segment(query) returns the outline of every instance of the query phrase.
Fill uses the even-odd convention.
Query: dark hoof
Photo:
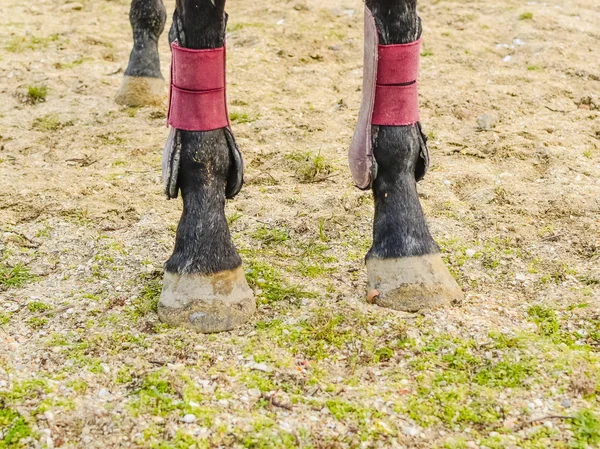
[[[220,272],[210,275],[188,274],[181,275],[165,272],[161,297],[158,306],[158,315],[161,321],[172,325],[190,328],[201,333],[210,333],[226,331],[239,327],[249,320],[256,309],[256,305],[252,290],[248,286],[242,267],[233,270]]]
[[[369,258],[366,262],[368,274],[368,301],[380,306],[402,311],[413,312],[441,307],[449,303],[462,300],[463,294],[460,288],[446,267],[439,254],[432,254],[428,255],[391,259]]]
[[[159,106],[163,104],[166,98],[165,91],[165,81],[161,78],[141,77],[125,76],[123,78],[122,84],[115,98],[117,104],[133,107],[150,106]]]

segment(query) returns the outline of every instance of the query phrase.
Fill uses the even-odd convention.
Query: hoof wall
[[[117,104],[133,107],[150,106],[158,106],[162,105],[165,99],[165,81],[161,78],[139,77],[134,77],[125,75],[120,88],[115,98]]]
[[[402,311],[413,312],[441,307],[449,303],[462,300],[463,296],[462,291],[448,270],[439,254],[392,259],[384,259],[372,258],[367,261],[369,301],[380,306]]]
[[[210,275],[188,274],[181,275],[165,272],[161,297],[158,306],[158,315],[160,320],[171,325],[190,328],[201,333],[211,333],[231,330],[242,325],[248,321],[256,309],[256,303],[252,292],[247,283],[242,267],[233,270],[221,272]]]

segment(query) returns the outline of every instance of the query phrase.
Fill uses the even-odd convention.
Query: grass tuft
[[[60,121],[58,114],[53,113],[42,116],[35,118],[32,123],[32,129],[46,132],[51,131],[55,131],[60,129],[66,126],[72,125],[72,122],[68,122],[64,123]]]
[[[0,433],[0,449],[19,449],[29,447],[29,446],[21,441],[31,436],[32,436],[32,430],[23,417],[17,412],[0,404],[3,407],[0,407],[0,429],[3,429]]]
[[[309,152],[296,152],[286,157],[297,163],[296,168],[296,176],[299,181],[306,183],[320,182],[329,175],[333,170],[332,166],[319,151],[316,155]]]
[[[140,319],[151,313],[156,313],[162,289],[162,285],[160,279],[153,279],[143,287],[138,297],[137,297],[132,300],[132,304],[129,310],[131,316],[136,319]]]
[[[250,286],[254,288],[258,297],[263,299],[264,302],[269,303],[287,300],[297,301],[304,298],[311,298],[317,295],[313,292],[307,291],[300,285],[291,285],[283,280],[280,273],[271,265],[254,260],[250,262],[250,266],[246,271],[246,277]]]
[[[12,267],[0,262],[0,289],[5,288],[18,288],[27,283],[35,280],[37,277],[31,274],[30,270],[21,263],[18,263]]]
[[[28,86],[26,98],[28,103],[32,104],[36,104],[45,101],[47,96],[48,91],[47,86],[43,85],[39,85],[37,86]]]
[[[600,420],[591,410],[582,410],[577,413],[572,421],[572,428],[574,435],[574,440],[571,442],[570,449],[586,449],[592,447],[598,447],[600,444]]]
[[[232,123],[235,124],[249,123],[254,121],[258,118],[249,116],[247,113],[230,112],[229,116]]]

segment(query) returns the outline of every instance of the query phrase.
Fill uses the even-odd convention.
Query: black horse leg
[[[158,40],[164,29],[166,18],[166,11],[162,0],[132,0],[129,17],[133,32],[133,47],[121,87],[115,99],[116,103],[132,106],[159,105],[164,101],[165,95],[164,79],[161,73],[158,49]]]
[[[373,153],[378,169],[372,188],[375,202],[375,213],[373,231],[373,244],[366,258],[369,283],[368,299],[382,306],[408,311],[434,307],[462,297],[462,293],[442,261],[439,250],[428,229],[417,194],[415,174],[423,142],[419,123],[407,126],[373,126]],[[366,5],[375,18],[380,45],[405,44],[416,41],[421,35],[421,23],[416,11],[416,0],[367,0]]]
[[[182,325],[200,332],[217,332],[231,329],[246,322],[255,310],[254,297],[246,281],[240,258],[232,242],[224,210],[226,197],[235,194],[230,191],[233,178],[235,184],[236,175],[240,176],[241,163],[229,128],[221,128],[209,131],[189,131],[177,130],[175,134],[180,156],[179,169],[176,181],[183,198],[183,212],[178,226],[174,251],[165,266],[163,289],[158,309],[159,317],[164,321],[174,325]],[[179,46],[191,49],[214,49],[224,46],[226,19],[224,10],[225,0],[190,0],[177,0],[173,26],[170,34],[172,39],[177,39]],[[192,67],[193,72],[202,71],[203,67]]]

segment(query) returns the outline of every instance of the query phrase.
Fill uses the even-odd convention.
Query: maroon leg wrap
[[[421,39],[408,44],[388,45],[379,45],[378,34],[374,18],[370,10],[365,7],[363,97],[359,113],[357,124],[349,152],[349,163],[352,176],[356,186],[362,189],[369,189],[376,176],[376,167],[373,155],[372,125],[391,126],[403,126],[418,125],[419,115],[417,84]],[[425,148],[423,160],[428,161]]]

